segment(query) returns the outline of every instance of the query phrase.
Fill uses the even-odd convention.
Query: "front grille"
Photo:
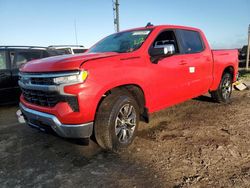
[[[62,92],[63,93],[59,92],[61,91],[60,85],[55,85],[53,81],[53,79],[58,77],[78,74],[79,72],[74,71],[76,72],[56,73],[38,73],[40,74],[32,73],[20,73],[20,77],[19,84],[21,88],[23,95],[24,99],[28,102],[39,106],[48,107],[52,107],[56,106],[59,102],[67,102],[74,112],[79,112],[79,107],[78,100],[77,96],[72,95],[68,95]]]
[[[37,90],[33,90],[21,88],[23,93],[24,99],[29,102],[33,104],[34,104],[47,107],[53,107],[59,102],[59,98],[57,93],[55,92],[46,92]]]
[[[54,85],[53,78],[31,78],[31,84],[40,85]]]
[[[62,102],[66,102],[69,104],[73,111],[77,112],[79,111],[79,107],[77,97],[75,96],[65,95],[61,95],[56,92],[46,92],[37,90],[33,90],[21,88],[24,98],[27,102],[41,106],[46,107],[54,107],[57,103]]]

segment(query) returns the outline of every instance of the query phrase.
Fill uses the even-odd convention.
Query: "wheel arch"
[[[235,70],[233,66],[230,65],[226,67],[222,73],[221,77],[223,77],[224,74],[227,73],[231,74],[233,80],[235,74]]]
[[[209,89],[209,92],[215,91],[219,86],[221,80],[224,74],[227,73],[231,74],[232,76],[233,81],[236,81],[236,74],[235,70],[236,71],[234,66],[230,64],[224,67],[222,67],[218,70],[215,70],[213,74],[214,74],[214,77],[213,82]]]
[[[148,123],[149,121],[149,117],[148,110],[146,107],[146,99],[144,91],[139,85],[135,84],[122,84],[124,85],[119,85],[109,89],[104,92],[98,103],[97,107],[97,111],[104,98],[113,93],[115,93],[119,91],[124,91],[130,93],[134,98],[138,104],[140,109],[140,120],[145,122]]]

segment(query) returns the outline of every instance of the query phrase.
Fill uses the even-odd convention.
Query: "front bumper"
[[[21,115],[19,112],[19,117],[18,119],[22,121],[24,119],[27,124],[29,125],[40,129],[43,130],[43,128],[47,126],[53,129],[59,136],[67,138],[88,138],[91,136],[93,129],[93,122],[82,124],[62,124],[58,119],[56,116],[50,114],[37,111],[26,107],[20,103],[20,109],[22,113]],[[21,117],[24,116],[24,118]]]

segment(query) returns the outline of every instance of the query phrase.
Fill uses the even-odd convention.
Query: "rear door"
[[[7,102],[9,102],[9,94],[11,94],[11,88],[12,90],[11,81],[11,73],[9,61],[8,54],[6,50],[2,49],[2,51],[0,48],[0,103]]]
[[[181,52],[182,54],[186,54],[185,56],[185,60],[187,67],[188,79],[188,83],[186,89],[189,92],[184,92],[187,94],[186,98],[190,98],[198,96],[207,92],[211,84],[212,78],[213,65],[213,61],[210,49],[206,49],[204,42],[199,32],[198,31],[188,30],[184,30],[178,29],[177,32],[178,38],[180,39],[181,47]]]

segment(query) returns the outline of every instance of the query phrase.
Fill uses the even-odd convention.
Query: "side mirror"
[[[158,57],[156,56],[164,57],[172,55],[175,53],[175,48],[173,44],[169,44],[165,45],[157,46],[155,47],[150,49],[149,52],[150,56],[153,57]]]
[[[162,45],[156,46],[152,48],[150,48],[149,53],[150,57],[151,55],[151,60],[153,63],[157,63],[158,60],[162,58],[170,56],[174,54],[175,54],[175,48],[173,44],[169,44],[165,45]]]

